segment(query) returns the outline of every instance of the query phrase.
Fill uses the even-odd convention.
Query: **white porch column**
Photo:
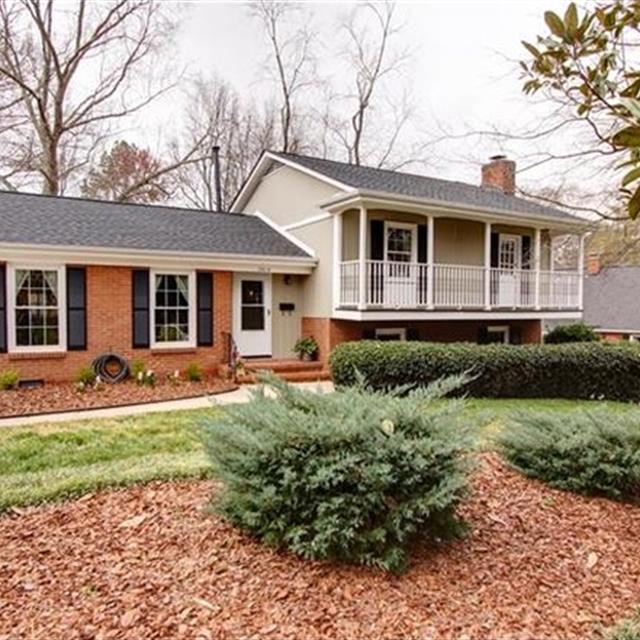
[[[535,271],[534,276],[535,280],[534,301],[535,310],[540,310],[540,278],[541,256],[541,232],[539,228],[536,227],[534,237],[534,265]]]
[[[366,287],[367,283],[366,270],[366,254],[367,232],[367,212],[366,207],[362,205],[359,212],[359,251],[358,255],[359,261],[359,288],[358,309],[365,309],[367,301],[366,296]]]
[[[427,241],[427,305],[428,309],[434,309],[434,260],[435,256],[434,249],[435,244],[434,231],[434,218],[431,214],[428,218]]]
[[[337,212],[333,218],[333,310],[337,309],[341,302],[341,266],[342,258],[343,212]]]
[[[484,301],[485,309],[491,309],[491,232],[492,224],[486,221],[485,226],[484,257]]]
[[[583,305],[584,276],[584,260],[585,240],[586,234],[581,234],[579,240],[579,261],[578,268],[579,280],[578,299],[580,311],[584,308]]]

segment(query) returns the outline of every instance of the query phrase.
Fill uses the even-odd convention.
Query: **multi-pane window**
[[[16,347],[43,347],[60,345],[60,286],[58,270],[38,269],[15,269],[14,274],[14,285],[15,343]]]
[[[154,291],[155,298],[154,313],[154,334],[156,343],[189,342],[191,337],[190,332],[190,288],[189,276],[185,274],[155,274]]]
[[[393,227],[388,227],[387,232],[387,260],[393,262],[412,262],[413,250],[413,232],[411,228]]]

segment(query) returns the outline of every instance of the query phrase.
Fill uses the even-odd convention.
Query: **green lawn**
[[[79,495],[107,487],[120,486],[160,479],[206,477],[210,470],[197,434],[197,423],[217,409],[153,414],[126,418],[44,424],[30,427],[0,428],[0,512],[12,506],[22,506]],[[637,406],[614,403],[581,402],[560,400],[497,400],[475,399],[468,401],[465,413],[485,433],[491,433],[512,412],[524,409],[540,409],[564,412],[578,408],[604,404],[612,411],[640,411]]]

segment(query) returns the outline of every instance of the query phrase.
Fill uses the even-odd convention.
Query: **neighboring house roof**
[[[229,254],[301,258],[310,258],[309,254],[258,216],[138,204],[129,204],[83,199],[0,191],[0,243],[78,247],[94,247],[116,249],[207,254]]]
[[[586,224],[585,220],[560,209],[540,204],[527,199],[506,194],[496,188],[490,188],[403,172],[354,165],[348,163],[289,153],[268,152],[269,156],[297,165],[351,189],[376,191],[451,204],[480,208],[492,213],[517,214],[533,218],[555,219],[560,222]]]
[[[627,331],[640,331],[640,307],[638,302],[640,298],[640,266],[619,266],[617,267],[605,267],[596,275],[586,275],[584,285],[584,321],[597,329]]]

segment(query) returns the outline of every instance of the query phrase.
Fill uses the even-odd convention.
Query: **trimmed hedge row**
[[[388,389],[406,385],[423,386],[443,377],[469,372],[474,378],[460,392],[474,397],[531,398],[604,399],[627,401],[640,401],[640,348],[594,343],[516,346],[504,345],[479,345],[464,343],[447,344],[420,342],[399,342],[361,341],[342,344],[335,348],[330,357],[330,366],[336,385],[349,386],[355,383],[359,372],[370,386],[376,389]]]

